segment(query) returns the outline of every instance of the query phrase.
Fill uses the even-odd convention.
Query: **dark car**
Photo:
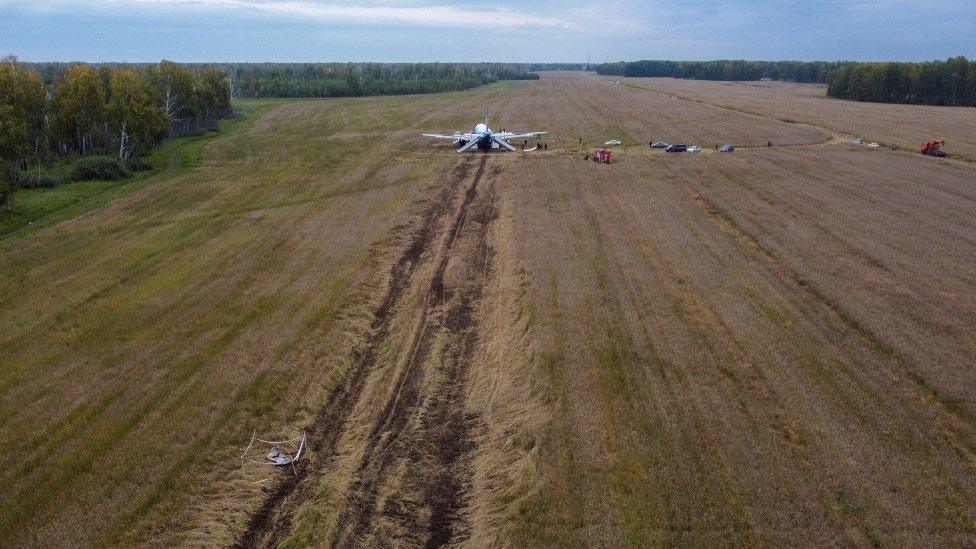
[[[662,142],[654,142],[650,143],[650,148],[655,149],[666,149],[669,145],[668,143]]]
[[[719,150],[719,152],[728,153],[734,152],[735,150],[734,146],[730,144],[729,144],[722,146]]]
[[[687,146],[683,144],[674,144],[665,148],[665,152],[670,153],[682,153],[687,151]]]

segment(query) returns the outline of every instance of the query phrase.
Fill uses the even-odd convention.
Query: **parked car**
[[[719,152],[728,153],[734,152],[735,150],[734,146],[730,144],[726,144],[719,149]]]
[[[665,148],[665,152],[670,153],[682,153],[687,151],[687,146],[683,144],[674,144]]]
[[[654,142],[650,143],[650,148],[655,149],[665,149],[670,146],[668,143],[662,142]]]
[[[619,140],[614,139],[614,140],[607,141],[604,146],[621,146],[622,142]]]
[[[702,150],[700,146],[695,145],[695,146],[688,147],[687,152],[690,153],[698,153]]]

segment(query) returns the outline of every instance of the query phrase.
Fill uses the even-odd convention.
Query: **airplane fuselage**
[[[509,140],[516,139],[536,138],[547,133],[543,132],[516,133],[504,131],[496,133],[491,130],[488,125],[487,108],[485,122],[476,125],[471,132],[464,133],[457,131],[450,135],[440,134],[423,134],[423,136],[438,139],[450,139],[458,147],[457,152],[461,153],[476,149],[485,150],[493,150],[497,149],[512,152],[517,151],[516,147],[509,142]]]
[[[478,142],[477,148],[483,150],[489,150],[497,147],[492,140],[493,131],[484,123],[478,123],[473,129],[471,133],[478,136],[477,140]],[[470,141],[464,140],[459,140],[457,144],[461,146],[466,145]]]

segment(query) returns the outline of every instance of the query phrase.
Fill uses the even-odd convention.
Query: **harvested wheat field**
[[[794,124],[810,125],[828,131],[917,152],[922,143],[937,138],[947,139],[947,151],[968,161],[976,161],[976,127],[972,122],[972,108],[865,103],[827,98],[825,85],[776,82],[710,82],[663,78],[629,78],[622,81],[623,86],[644,92],[768,118]],[[613,80],[603,79],[608,86]]]
[[[583,73],[544,74],[540,81],[509,82],[443,95],[243,103],[241,119],[205,146],[198,167],[168,172],[85,214],[0,241],[0,540],[2,545],[485,546],[811,545],[970,546],[976,543],[976,169],[976,110],[860,104],[825,99],[821,87],[624,79],[619,83]],[[460,155],[418,134],[467,128],[480,120],[482,105],[492,108],[492,128],[549,130],[549,150],[530,153]],[[306,431],[309,451],[294,471],[242,467],[240,456],[253,433],[288,439]],[[939,135],[962,158],[936,159],[903,150],[875,150],[846,143],[854,134],[906,146]],[[581,160],[579,137],[592,146],[614,138],[624,142],[611,166]],[[669,155],[647,148],[650,139],[703,145],[700,155]],[[712,153],[714,143],[734,143],[734,154]]]

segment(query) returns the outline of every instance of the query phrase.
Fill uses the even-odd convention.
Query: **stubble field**
[[[623,85],[644,91],[747,113],[752,113],[785,122],[811,125],[833,132],[911,151],[918,151],[922,143],[939,138],[947,140],[946,150],[963,160],[976,161],[976,130],[972,123],[972,109],[964,107],[950,107],[880,104],[838,100],[826,97],[825,86],[812,84],[796,84],[777,82],[709,82],[663,78],[624,78]]]
[[[156,179],[86,214],[0,241],[0,444],[0,537],[5,543],[294,546],[457,545],[577,546],[678,544],[785,545],[970,545],[976,542],[976,166],[966,160],[976,110],[836,103],[817,96],[822,87],[600,78],[583,74],[545,74],[539,82],[509,82],[447,95],[269,103],[250,106],[245,121],[206,145],[200,167]],[[419,132],[462,130],[478,121],[484,106],[492,108],[492,128],[550,131],[548,152],[462,156],[418,138]],[[294,473],[242,468],[239,457],[254,430],[267,437],[292,437],[306,429],[311,452]],[[852,135],[898,144],[938,131],[964,158],[943,160],[846,144]],[[735,143],[735,154],[666,155],[646,148],[651,139],[704,145]],[[579,137],[591,146],[616,137],[625,144],[611,167],[581,160]]]

